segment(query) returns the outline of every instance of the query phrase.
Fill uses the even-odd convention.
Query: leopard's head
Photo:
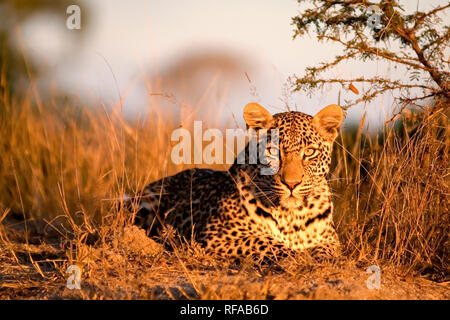
[[[332,145],[338,134],[343,118],[343,110],[337,105],[329,105],[313,116],[298,112],[286,112],[273,115],[257,103],[248,103],[244,109],[244,116],[248,129],[257,133],[257,144],[263,143],[262,149],[265,155],[265,161],[259,161],[253,168],[249,177],[254,187],[255,196],[266,203],[281,204],[287,207],[295,207],[300,205],[304,197],[311,193],[314,189],[323,185],[330,168]],[[269,167],[276,168],[269,174],[264,174],[261,169]],[[273,133],[278,133],[278,145],[273,137]],[[247,145],[247,155],[250,149]]]

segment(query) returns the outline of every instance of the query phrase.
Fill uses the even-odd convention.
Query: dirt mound
[[[139,255],[152,256],[162,252],[163,247],[152,239],[147,236],[144,230],[135,226],[128,226],[124,228],[123,233],[113,240],[113,246],[124,250],[129,253]]]

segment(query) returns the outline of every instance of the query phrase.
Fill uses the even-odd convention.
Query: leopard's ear
[[[343,119],[343,112],[341,107],[337,105],[332,104],[324,108],[316,114],[313,118],[312,122],[317,131],[327,140],[332,143],[337,136],[339,129]]]
[[[248,103],[244,108],[244,119],[247,125],[247,127],[255,130],[264,129],[270,129],[273,124],[273,117],[265,108],[260,105],[256,103]]]

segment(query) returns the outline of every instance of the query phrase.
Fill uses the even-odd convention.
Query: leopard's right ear
[[[337,105],[333,104],[324,108],[313,117],[312,122],[315,127],[322,136],[327,140],[332,143],[337,136],[341,124],[343,120],[344,115],[341,107]]]
[[[247,125],[247,127],[255,130],[264,129],[270,129],[273,124],[273,118],[271,114],[263,107],[257,103],[248,103],[244,108],[244,119]]]

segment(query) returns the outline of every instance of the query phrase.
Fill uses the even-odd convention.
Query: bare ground
[[[145,235],[143,231],[134,227],[127,227],[124,231],[114,237],[104,239],[93,245],[68,243],[63,241],[33,244],[35,239],[28,239],[29,244],[20,241],[17,232],[9,232],[6,240],[4,235],[0,247],[0,299],[450,299],[450,282],[438,283],[414,275],[406,269],[402,271],[389,266],[381,266],[381,285],[379,290],[368,288],[366,283],[370,274],[366,273],[367,264],[354,262],[347,258],[331,263],[321,263],[289,258],[272,265],[260,266],[245,262],[239,265],[225,261],[218,261],[204,254],[200,248],[194,245],[184,246],[173,251],[168,251]],[[69,264],[78,264],[81,268],[81,289],[70,290],[66,286],[68,276],[65,272]]]

